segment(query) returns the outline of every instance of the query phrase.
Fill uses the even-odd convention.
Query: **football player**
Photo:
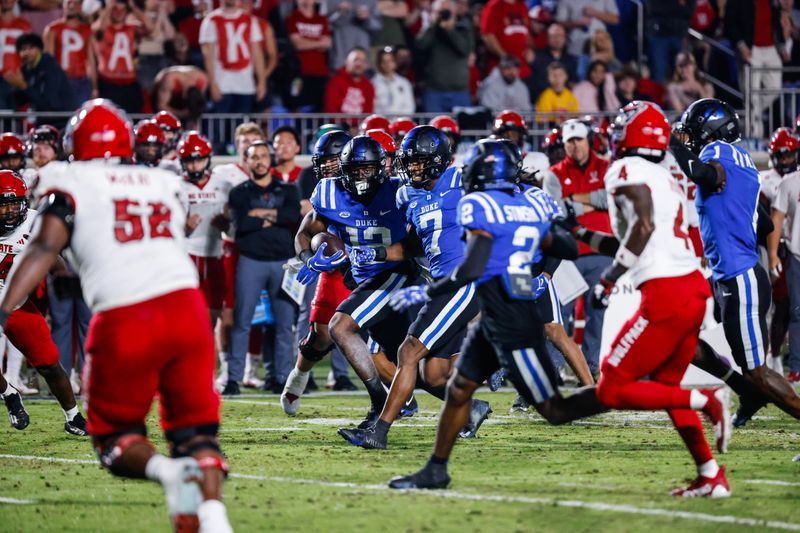
[[[433,455],[424,468],[414,474],[393,479],[388,486],[398,489],[425,488],[446,488],[450,481],[447,463],[457,436],[469,416],[471,398],[481,383],[502,366],[518,391],[551,423],[563,423],[606,410],[597,399],[593,387],[584,388],[568,398],[562,397],[558,391],[555,372],[544,348],[544,334],[536,306],[532,267],[536,251],[541,247],[551,255],[568,259],[577,257],[577,245],[570,236],[560,231],[550,231],[550,216],[528,195],[519,193],[517,183],[521,165],[520,154],[504,141],[487,139],[475,144],[466,158],[462,178],[462,186],[466,194],[458,203],[459,222],[466,233],[467,244],[463,260],[449,275],[428,286],[414,286],[397,291],[391,298],[392,305],[397,309],[429,301],[475,282],[481,311],[480,322],[470,330],[453,374],[447,384],[447,395],[439,423]]]
[[[298,257],[304,264],[298,272],[298,282],[309,284],[323,272],[329,272],[343,265],[347,259],[343,250],[326,257],[324,244],[314,253],[310,248],[312,236],[330,229],[334,230],[347,246],[380,245],[387,247],[404,239],[407,233],[405,220],[395,204],[395,196],[402,182],[398,179],[385,176],[385,151],[377,141],[366,135],[358,135],[345,144],[340,157],[342,174],[340,178],[327,178],[320,181],[311,197],[312,211],[305,216],[296,238]],[[407,328],[407,318],[392,311],[388,304],[389,294],[394,290],[415,283],[418,271],[412,260],[352,265],[351,272],[357,287],[337,308],[329,323],[330,336],[344,354],[370,394],[371,408],[361,427],[373,426],[388,396],[369,349],[361,334],[364,329],[382,346],[391,351],[393,346],[399,346],[402,334]]]
[[[210,321],[213,329],[220,317],[225,289],[225,277],[222,259],[222,232],[230,227],[224,211],[231,185],[219,175],[211,172],[211,157],[213,150],[211,144],[198,131],[190,131],[178,142],[177,153],[182,171],[180,198],[187,215],[185,231],[187,251],[198,272],[200,288],[204,294],[208,305]]]
[[[407,133],[417,126],[416,122],[409,117],[399,117],[393,120],[392,120],[388,127],[388,132],[395,140],[396,144],[400,144]]]
[[[719,307],[724,331],[734,359],[742,370],[745,380],[757,388],[760,393],[790,415],[800,419],[800,397],[786,379],[765,364],[767,340],[766,316],[770,306],[771,290],[768,274],[758,262],[757,234],[770,234],[774,227],[768,217],[759,216],[760,181],[758,172],[749,154],[736,144],[740,135],[738,116],[731,106],[717,99],[702,99],[690,105],[680,119],[688,141],[684,144],[673,137],[669,145],[682,170],[697,186],[696,203],[705,255],[710,263],[715,298]],[[737,393],[742,394],[741,376],[720,362],[720,368],[712,374],[722,377]],[[763,404],[763,400],[736,414],[749,419]]]
[[[603,404],[615,409],[666,410],[696,464],[698,476],[688,487],[673,490],[672,495],[683,497],[727,497],[731,493],[723,468],[716,463],[704,435],[703,425],[694,411],[700,410],[709,418],[714,429],[717,451],[725,453],[730,437],[730,416],[721,398],[725,389],[681,389],[681,380],[696,353],[697,341],[711,291],[702,274],[687,232],[688,228],[684,214],[686,199],[682,187],[660,163],[667,150],[671,127],[661,109],[655,104],[635,101],[624,107],[614,121],[615,161],[608,169],[605,179],[613,235],[580,227],[575,234],[597,252],[614,256],[614,261],[603,272],[599,282],[593,289],[592,305],[606,306],[617,280],[626,273],[642,294],[639,309],[622,327],[602,364],[602,374],[597,386],[597,396]]]
[[[400,149],[399,166],[406,183],[397,192],[397,205],[406,220],[410,232],[419,237],[434,280],[446,278],[463,258],[463,245],[457,220],[457,206],[462,195],[460,173],[456,168],[450,166],[450,149],[447,137],[434,126],[414,127],[404,138]],[[352,444],[369,448],[386,449],[388,431],[415,387],[418,365],[422,360],[421,376],[431,394],[444,401],[445,386],[451,370],[452,356],[458,352],[468,324],[479,313],[474,284],[469,284],[454,291],[441,294],[427,302],[417,316],[398,352],[397,368],[386,403],[374,427],[363,429],[342,429],[338,432]],[[403,242],[387,247],[382,245],[350,248],[350,261],[355,266],[406,259],[407,246]],[[463,434],[472,438],[491,411],[487,402],[475,399],[472,406],[470,426]]]
[[[430,125],[438,129],[447,136],[450,146],[451,160],[454,159],[457,153],[461,138],[460,132],[460,128],[457,121],[448,115],[439,115],[430,120]]]
[[[389,120],[382,115],[376,114],[368,115],[360,124],[359,129],[359,134],[366,134],[368,130],[374,129],[378,129],[389,132],[390,124]]]
[[[8,339],[24,356],[30,367],[34,368],[44,378],[65,414],[64,430],[68,433],[79,436],[87,436],[86,422],[80,413],[66,372],[59,362],[59,351],[53,341],[45,318],[27,296],[38,283],[3,314],[2,311],[3,332]],[[4,286],[16,259],[30,246],[32,228],[38,212],[28,208],[27,188],[19,175],[11,170],[0,170],[0,278],[0,287]],[[22,430],[29,425],[29,417],[22,404],[19,392],[0,375],[0,386],[11,424],[15,429]],[[60,260],[53,265],[53,270],[65,270],[64,262]]]
[[[340,269],[320,273],[311,304],[309,319],[310,325],[308,334],[300,341],[298,357],[294,368],[289,374],[280,399],[281,405],[285,413],[291,416],[295,415],[299,409],[301,396],[306,389],[313,367],[333,349],[334,345],[328,330],[328,324],[336,311],[336,307],[351,293],[345,285],[344,276]],[[312,157],[312,165],[318,180],[339,178],[341,174],[339,155],[346,144],[352,138],[350,134],[340,130],[336,130],[324,134],[317,140]],[[296,246],[301,246],[296,240]]]
[[[167,111],[160,111],[151,118],[162,130],[165,136],[164,150],[161,165],[171,170],[174,170],[179,173],[177,162],[177,145],[183,133],[183,126],[180,120],[173,114]]]
[[[197,274],[182,245],[185,220],[178,198],[179,179],[166,171],[111,162],[108,158],[130,159],[133,155],[133,130],[125,115],[110,101],[98,99],[87,102],[68,122],[64,145],[73,163],[51,163],[42,171],[41,182],[45,193],[38,225],[27,250],[10,276],[0,302],[0,325],[10,327],[14,309],[40,280],[65,247],[77,267],[86,299],[94,313],[86,346],[92,358],[88,374],[88,428],[102,465],[114,475],[160,481],[177,531],[199,522],[202,531],[232,532],[221,496],[227,467],[217,439],[220,399],[213,387],[214,351],[212,329],[198,326],[207,320],[206,306],[197,284]],[[159,454],[146,435],[146,418],[157,394],[161,408],[161,421],[173,458]]]
[[[143,120],[137,124],[134,131],[135,139],[135,164],[150,167],[157,167],[162,159],[166,143],[166,137],[163,131],[156,122],[149,120]]]
[[[10,170],[19,173],[26,167],[26,156],[27,150],[25,145],[21,138],[13,133],[3,133],[0,137],[0,169]]]

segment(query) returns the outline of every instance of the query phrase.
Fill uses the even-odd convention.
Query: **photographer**
[[[417,37],[416,45],[418,56],[427,58],[424,71],[426,86],[424,94],[424,106],[426,112],[450,112],[454,106],[471,106],[469,91],[469,57],[475,46],[473,31],[468,17],[456,15],[454,2],[450,0],[436,0],[433,5],[433,23]]]

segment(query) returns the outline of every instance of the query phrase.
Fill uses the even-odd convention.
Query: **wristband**
[[[308,260],[315,255],[314,254],[310,249],[305,249],[300,252],[297,257],[301,261],[305,264],[307,264]]]
[[[621,245],[615,257],[615,261],[620,265],[628,269],[632,267],[640,257],[638,256],[626,248]]]
[[[373,248],[375,251],[375,257],[374,261],[377,262],[382,262],[386,261],[387,255],[387,251],[385,246],[377,246]]]

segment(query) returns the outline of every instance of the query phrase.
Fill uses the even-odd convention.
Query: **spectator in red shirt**
[[[294,109],[310,105],[312,111],[318,111],[322,109],[326,83],[328,78],[327,52],[332,47],[332,40],[327,18],[317,12],[314,0],[298,0],[296,9],[289,14],[286,20],[286,31],[291,42],[296,50],[300,64],[300,78],[301,86],[299,91],[292,90],[293,101],[289,105]]]
[[[16,51],[16,39],[21,35],[32,31],[31,24],[26,20],[21,18],[15,14],[17,0],[0,0],[0,73],[3,77],[0,81],[0,109],[9,110],[16,110],[16,104],[13,93],[16,88],[24,87],[25,83],[21,71],[21,60]]]
[[[369,80],[364,75],[367,69],[368,63],[367,51],[362,48],[354,48],[348,54],[345,64],[329,82],[325,95],[325,113],[372,114],[374,105],[374,88]]]
[[[91,25],[97,42],[98,60],[98,91],[100,97],[110,99],[129,113],[141,113],[143,105],[143,93],[136,77],[135,59],[136,53],[136,39],[153,31],[151,22],[135,4],[119,0],[110,0],[101,11],[99,18]],[[129,14],[133,15],[136,21],[129,21]]]
[[[609,162],[600,158],[592,151],[588,141],[589,129],[584,123],[577,119],[572,119],[565,122],[562,127],[562,139],[565,146],[566,158],[550,168],[550,172],[545,175],[543,187],[555,200],[568,202],[574,208],[579,224],[589,229],[606,233],[611,233],[610,219],[608,214],[604,178]],[[582,348],[591,372],[595,375],[599,369],[599,355],[605,309],[593,306],[590,301],[591,290],[584,293],[585,328]],[[579,243],[579,258],[575,261],[575,265],[590,288],[598,283],[603,270],[612,263],[612,258],[596,254],[585,244]],[[572,313],[574,307],[574,302],[564,309],[565,317]]]
[[[530,31],[530,22],[526,3],[522,0],[490,0],[483,9],[481,17],[480,31],[484,42],[490,54],[489,62],[486,68],[490,72],[497,64],[500,58],[509,55],[516,56],[520,62],[520,78],[525,80],[531,76],[529,64],[533,62],[534,56]]]
[[[77,0],[64,0],[63,5],[64,16],[48,25],[44,31],[43,38],[46,52],[52,55],[66,73],[76,101],[80,103],[98,96],[97,83],[96,61],[92,44],[92,31],[90,26],[85,20],[81,11],[81,2]]]
[[[202,58],[201,47],[199,41],[199,33],[203,18],[208,14],[210,4],[208,0],[192,0],[191,4],[193,9],[192,15],[182,18],[177,25],[177,30],[187,38],[190,49],[192,58],[195,63],[202,66]]]
[[[300,139],[298,131],[290,126],[281,126],[275,130],[272,136],[272,146],[274,150],[274,164],[270,171],[273,178],[282,183],[295,183],[299,178],[302,168],[296,164],[295,159],[300,150]]]

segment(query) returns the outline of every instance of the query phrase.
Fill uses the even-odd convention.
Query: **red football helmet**
[[[527,137],[527,125],[521,114],[509,110],[505,110],[495,117],[492,133],[496,136],[501,138],[505,138],[511,141],[521,149],[523,148]]]
[[[398,117],[389,124],[388,131],[395,139],[396,142],[401,141],[410,130],[417,126],[416,122],[409,117]]]
[[[203,135],[196,131],[188,131],[179,142],[177,148],[177,153],[184,176],[191,181],[200,181],[205,176],[210,173],[211,157],[213,150],[211,144]],[[187,166],[195,161],[199,161],[205,159],[205,164],[199,168],[193,164],[191,169]]]
[[[113,157],[132,158],[134,149],[134,138],[131,124],[124,112],[108,99],[94,99],[87,102],[72,116],[67,125],[63,142],[65,152],[73,160],[81,161]]]
[[[19,226],[26,218],[28,208],[27,187],[21,177],[15,172],[11,170],[0,170],[0,231],[7,233]]]
[[[166,142],[166,136],[164,132],[154,120],[144,120],[137,123],[134,129],[136,160],[137,164],[154,167],[158,165],[163,155]]]
[[[671,129],[666,117],[660,107],[652,102],[640,101],[633,101],[624,107],[616,117],[612,126],[614,151],[616,157],[623,157],[627,155],[637,155],[663,158],[668,146]]]
[[[554,128],[545,136],[540,146],[540,150],[547,155],[549,162],[551,166],[556,164],[563,160],[566,156],[565,147],[562,137],[562,133],[560,128]]]
[[[773,168],[782,176],[796,170],[798,163],[798,150],[800,150],[800,139],[789,128],[781,127],[776,130],[771,137],[768,146],[768,151]]]
[[[182,129],[182,125],[179,119],[173,114],[167,111],[160,111],[152,117],[152,121],[156,123],[160,128],[167,132],[180,132]]]
[[[12,133],[3,133],[0,137],[0,168],[9,170],[18,171],[25,167],[25,158],[27,151],[25,144],[20,137]]]
[[[381,115],[377,114],[373,114],[366,117],[361,123],[359,128],[361,134],[365,134],[368,130],[373,129],[380,129],[385,131],[389,131],[390,124],[388,119]]]
[[[366,135],[371,137],[380,143],[384,150],[389,155],[394,156],[397,150],[397,146],[394,138],[385,131],[381,129],[371,129],[366,131]]]
[[[449,135],[460,136],[460,129],[456,120],[449,116],[445,115],[440,115],[435,117],[430,121],[430,125]]]
[[[609,130],[610,126],[609,122],[605,117],[598,123],[593,123],[591,128],[592,136],[592,148],[598,155],[606,155],[610,148],[610,139]]]

